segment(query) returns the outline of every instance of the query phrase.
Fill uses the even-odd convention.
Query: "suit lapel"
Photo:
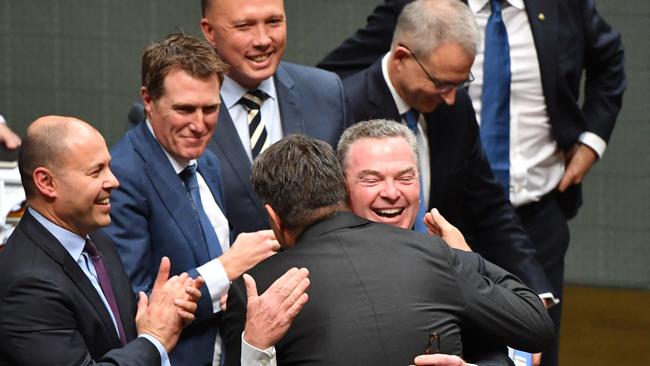
[[[208,148],[213,151],[219,151],[220,155],[226,159],[220,163],[224,164],[228,164],[234,172],[241,184],[245,189],[248,195],[250,202],[242,202],[228,203],[228,197],[225,198],[227,204],[248,204],[254,206],[262,217],[266,217],[266,212],[260,203],[259,203],[250,181],[251,171],[251,163],[238,135],[227,108],[222,103],[219,113],[219,119],[214,136],[209,143]],[[227,207],[224,212],[227,212]]]
[[[205,244],[198,218],[197,218],[190,198],[181,180],[175,172],[163,150],[149,131],[146,123],[141,123],[132,129],[132,145],[145,162],[145,171],[158,194],[160,200],[175,222],[185,237],[188,244],[192,250],[198,263],[205,263],[211,259]]]
[[[91,305],[100,319],[106,331],[106,335],[112,344],[112,348],[117,348],[122,346],[118,335],[109,312],[95,288],[74,259],[70,255],[59,241],[50,233],[27,211],[22,218],[20,224],[25,234],[51,258],[56,262],[61,265],[62,269]],[[120,316],[123,312],[120,308]],[[89,314],[83,314],[83,316],[89,316]]]
[[[367,76],[367,86],[368,100],[370,108],[368,115],[372,118],[385,118],[401,122],[401,117],[398,112],[397,107],[383,76],[381,64],[381,58],[368,69]]]
[[[300,101],[300,97],[295,89],[295,84],[293,80],[286,70],[281,62],[274,76],[275,85],[277,96],[283,135],[296,134],[304,134],[304,121],[302,113],[299,107]]]
[[[547,111],[555,111],[557,102],[556,97],[557,48],[558,34],[558,4],[557,0],[525,0],[525,5],[534,40],[538,58],[542,82],[543,91],[546,99]]]

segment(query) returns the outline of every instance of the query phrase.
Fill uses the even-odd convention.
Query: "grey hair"
[[[417,149],[417,139],[413,132],[406,126],[401,123],[392,120],[382,119],[373,119],[355,124],[345,130],[339,140],[337,147],[337,159],[344,172],[347,168],[347,157],[352,144],[359,140],[364,138],[381,139],[400,137],[405,139],[411,149],[416,162],[416,167],[418,166]]]
[[[417,55],[426,55],[447,41],[459,44],[463,50],[473,57],[477,55],[480,38],[480,33],[472,12],[467,5],[458,0],[416,0],[404,7],[398,18],[393,37],[391,48],[394,49],[399,43],[406,46]]]

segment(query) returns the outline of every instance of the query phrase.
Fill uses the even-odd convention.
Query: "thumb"
[[[568,188],[571,183],[573,176],[572,172],[567,168],[558,186],[558,190],[559,192],[563,192]]]
[[[165,256],[166,257],[162,257],[158,273],[154,282],[153,289],[160,288],[166,283],[169,278],[171,268],[171,264],[169,258]]]
[[[247,294],[247,298],[250,300],[253,297],[257,297],[258,295],[256,285],[256,283],[252,276],[248,275],[249,274],[244,274],[243,277],[245,284]]]
[[[450,225],[448,221],[440,214],[437,208],[435,208],[431,210],[433,219],[435,224],[442,229],[448,228]]]

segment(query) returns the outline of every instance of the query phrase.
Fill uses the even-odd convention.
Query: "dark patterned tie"
[[[510,137],[509,133],[510,115],[510,93],[511,71],[508,38],[501,12],[502,6],[500,0],[490,0],[492,13],[489,17],[485,31],[485,41],[483,75],[483,84],[481,100],[481,126],[480,130],[481,140],[495,177],[503,186],[506,196],[509,197],[509,172],[510,166],[509,157]]]
[[[240,100],[239,103],[243,105],[248,112],[248,117],[247,119],[249,127],[250,140],[252,156],[253,161],[262,151],[268,147],[270,143],[265,126],[261,118],[261,113],[260,109],[262,104],[267,97],[266,93],[260,90],[248,91]]]
[[[90,257],[96,272],[101,289],[108,303],[118,328],[119,337],[123,345],[127,344],[126,336],[123,327],[119,310],[115,298],[110,280],[101,256],[96,247],[90,238],[87,238],[85,243],[84,250]]]
[[[199,219],[200,224],[205,242],[210,258],[217,258],[223,254],[220,243],[215,231],[204,209],[201,201],[198,183],[196,174],[197,168],[197,164],[191,164],[184,169],[179,175],[183,182],[192,200],[194,209]]]
[[[423,195],[424,188],[421,174],[419,174],[420,187],[419,198],[419,207],[415,222],[413,228],[416,231],[426,233],[427,229],[423,221],[426,212],[427,206],[424,200],[424,193]],[[419,113],[416,109],[411,109],[403,115],[408,127],[415,135],[417,138],[418,132],[418,123]]]

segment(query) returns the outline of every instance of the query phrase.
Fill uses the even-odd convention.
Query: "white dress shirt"
[[[228,111],[236,129],[243,146],[250,160],[252,161],[252,155],[250,143],[250,135],[247,117],[249,112],[238,102],[248,91],[226,75],[221,90],[221,98]],[[270,145],[278,141],[283,138],[283,134],[280,116],[279,106],[273,76],[260,83],[257,89],[264,91],[268,97],[261,106],[260,111],[261,115],[261,119],[266,129]]]
[[[541,197],[555,189],[563,176],[565,167],[563,151],[559,148],[551,133],[551,127],[544,96],[537,54],[531,29],[523,0],[506,0],[501,12],[508,36],[510,51],[511,72],[510,115],[510,176],[509,199],[515,207],[540,200]],[[480,47],[471,71],[476,79],[469,87],[469,91],[479,124],[481,120],[481,98],[483,82],[483,58],[485,30],[491,11],[489,0],[469,0],[468,5],[474,14],[481,33]],[[606,142],[594,133],[584,132],[579,136],[579,141],[593,149],[600,157],[605,152]]]

